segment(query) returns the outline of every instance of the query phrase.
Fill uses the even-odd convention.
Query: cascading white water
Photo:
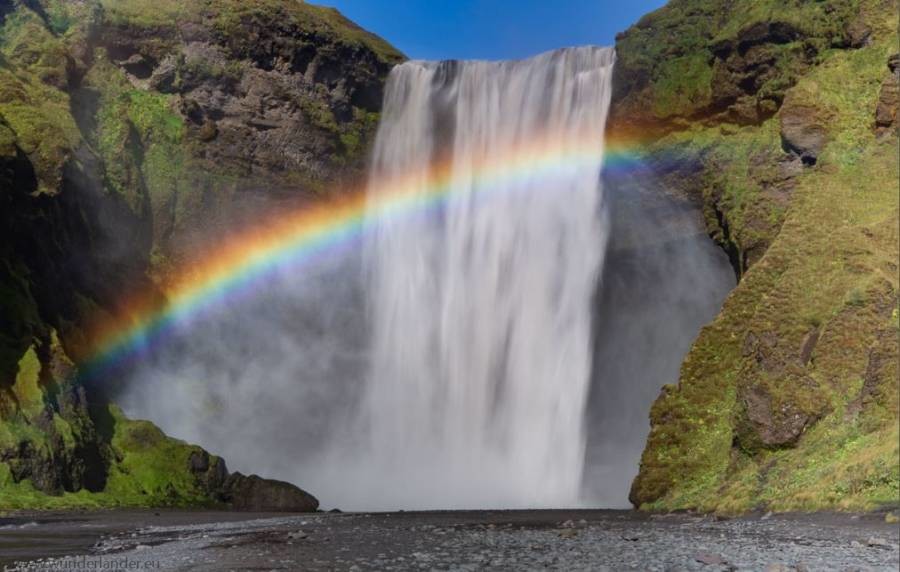
[[[254,289],[253,297],[187,324],[135,372],[121,401],[130,415],[152,419],[175,436],[199,443],[226,458],[230,468],[290,480],[314,493],[326,506],[354,510],[382,509],[559,507],[579,505],[585,453],[585,409],[591,368],[593,297],[609,234],[600,176],[614,52],[607,49],[578,47],[515,62],[409,62],[396,67],[390,76],[371,171],[369,223],[362,254],[365,270],[360,280],[359,253],[351,241],[314,262],[280,268]],[[398,187],[418,195],[396,197]]]
[[[353,508],[458,508],[572,506],[578,504],[585,450],[584,413],[591,366],[591,304],[607,238],[599,180],[614,58],[612,49],[588,47],[556,51],[516,62],[407,62],[395,68],[389,77],[382,120],[376,141],[370,186],[371,218],[377,225],[366,247],[370,280],[367,285],[371,316],[371,364],[361,408],[364,436],[354,457],[360,471],[351,488],[343,477],[342,503]],[[399,218],[382,216],[381,195],[401,183],[426,194],[435,192],[435,180],[447,182],[442,207]]]

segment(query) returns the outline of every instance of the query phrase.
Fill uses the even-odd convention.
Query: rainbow
[[[396,178],[374,193],[364,191],[335,193],[339,198],[305,206],[287,215],[282,213],[228,239],[206,254],[202,263],[183,269],[167,287],[167,302],[161,305],[150,297],[139,297],[125,305],[126,310],[95,330],[89,358],[83,362],[82,375],[91,377],[142,354],[177,325],[231,300],[280,267],[310,262],[359,237],[371,225],[440,206],[453,198],[451,165],[445,161],[435,166],[426,180],[414,175]],[[606,145],[605,150],[595,138],[589,141],[542,141],[502,153],[473,166],[472,175],[484,192],[511,187],[519,180],[555,175],[580,166],[604,162],[607,167],[621,168],[636,161],[638,156],[625,145]]]

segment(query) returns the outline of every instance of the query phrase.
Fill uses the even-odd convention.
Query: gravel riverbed
[[[0,562],[10,570],[44,570],[109,569],[114,560],[135,570],[532,570],[704,570],[759,570],[769,572],[815,570],[897,570],[900,565],[900,526],[886,522],[883,514],[756,515],[731,519],[686,514],[650,515],[629,511],[563,510],[363,513],[320,513],[300,515],[242,515],[238,513],[132,512],[65,514],[42,519],[23,516],[0,522]]]

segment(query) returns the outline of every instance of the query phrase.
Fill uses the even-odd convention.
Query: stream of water
[[[445,508],[567,506],[578,504],[585,450],[585,409],[591,366],[591,305],[607,237],[600,174],[614,54],[610,49],[584,47],[557,51],[515,62],[409,62],[395,68],[389,79],[371,173],[370,213],[375,225],[365,249],[368,266],[367,297],[371,318],[371,359],[361,411],[364,435],[359,452],[370,487],[360,482],[361,502],[374,498],[386,506],[406,508]],[[379,194],[411,180],[411,187],[425,195],[441,184],[441,207],[398,218],[381,217]]]

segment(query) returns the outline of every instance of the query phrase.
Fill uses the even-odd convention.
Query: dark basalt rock
[[[788,400],[777,403],[769,389],[762,385],[755,385],[741,390],[739,398],[742,406],[742,412],[736,425],[736,440],[743,449],[751,452],[760,448],[775,449],[793,446],[804,432],[826,413],[827,408],[819,407],[812,411],[806,411],[795,402]],[[812,391],[818,390],[818,385],[810,376],[794,379],[792,383],[800,384]]]
[[[804,164],[814,165],[828,140],[828,134],[822,112],[814,106],[795,102],[789,99],[783,107],[780,114],[782,143],[785,150],[800,157]]]
[[[264,479],[256,475],[246,476],[238,472],[229,475],[223,484],[222,499],[236,510],[260,512],[315,512],[320,504],[317,499],[308,493],[290,483],[268,479]]]
[[[213,457],[204,450],[192,452],[188,460],[189,469],[200,487],[214,498],[235,510],[265,512],[314,512],[318,507],[318,499],[292,484],[286,482],[262,478],[256,475],[246,476],[239,472],[229,473],[224,460],[219,457]]]
[[[214,494],[217,491],[221,491],[228,476],[227,468],[224,460],[218,457],[212,457],[204,450],[192,452],[188,460],[189,469],[203,490],[209,491]]]

